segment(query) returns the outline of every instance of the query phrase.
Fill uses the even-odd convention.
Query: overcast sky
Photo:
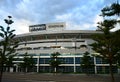
[[[101,20],[103,19],[100,17],[99,16],[103,7],[107,6],[116,1],[117,0],[0,0],[0,25],[5,26],[6,26],[3,20],[9,15],[13,17],[14,22],[11,27],[11,28],[16,29],[16,33],[18,34],[27,33],[29,28],[29,25],[40,24],[48,23],[61,22],[66,22],[67,28],[67,29],[72,30],[72,29],[77,30],[95,30],[97,25],[96,23]],[[120,3],[120,0],[119,1]]]

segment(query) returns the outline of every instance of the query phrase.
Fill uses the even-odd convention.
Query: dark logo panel
[[[46,29],[46,24],[38,24],[40,25],[35,25],[29,26],[29,30],[30,32],[35,31],[47,30]]]

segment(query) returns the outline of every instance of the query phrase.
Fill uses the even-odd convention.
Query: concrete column
[[[37,62],[37,72],[39,72],[39,59],[40,57],[38,55]]]
[[[97,70],[96,63],[96,57],[94,57],[94,61],[95,69],[95,74],[97,74]]]
[[[118,68],[118,74],[120,74],[120,68]]]
[[[73,59],[74,61],[74,72],[76,72],[76,66],[75,59],[75,55]]]
[[[56,66],[54,69],[55,74],[57,71]]]
[[[18,64],[16,64],[16,72],[18,72]]]

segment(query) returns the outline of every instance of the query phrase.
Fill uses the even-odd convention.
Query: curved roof
[[[89,30],[64,30],[60,31],[46,31],[32,32],[22,34],[16,35],[16,39],[18,37],[22,37],[34,35],[39,35],[52,34],[67,34],[71,33],[72,34],[76,33],[85,34],[90,34],[99,33],[103,33],[101,31]]]
[[[87,30],[63,30],[61,31],[45,31],[33,32],[22,34],[20,34],[16,36],[15,37],[13,40],[14,41],[18,41],[22,42],[31,41],[43,40],[47,40],[50,39],[48,40],[52,39],[56,40],[57,39],[71,39],[75,38],[80,39],[91,39],[91,35],[94,34],[99,33],[103,33],[101,31]]]

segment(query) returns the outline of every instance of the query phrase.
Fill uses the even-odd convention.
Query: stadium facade
[[[91,38],[91,36],[92,34],[101,33],[100,31],[90,30],[66,30],[66,26],[64,22],[60,22],[62,23],[52,23],[46,24],[30,25],[29,28],[29,33],[22,34],[18,35],[13,39],[16,41],[20,41],[19,46],[16,50],[16,51],[18,54],[17,58],[23,58],[23,56],[26,52],[27,53],[33,57],[36,63],[35,67],[35,71],[38,72],[51,72],[51,67],[49,63],[49,62],[51,59],[51,54],[55,52],[59,52],[61,54],[59,57],[60,60],[65,61],[61,64],[60,65],[58,70],[61,72],[82,72],[81,65],[81,58],[82,58],[84,53],[87,51],[91,54],[92,54],[96,53],[90,48],[92,47],[88,45],[94,42]],[[94,67],[94,68],[90,70],[91,72],[96,73],[109,73],[109,64],[100,58],[95,57],[91,56],[95,66]],[[14,69],[14,71],[18,72],[20,69],[18,65],[18,64],[23,61],[18,60],[13,62],[15,62]],[[117,68],[116,66],[113,68],[114,72],[117,72]]]

